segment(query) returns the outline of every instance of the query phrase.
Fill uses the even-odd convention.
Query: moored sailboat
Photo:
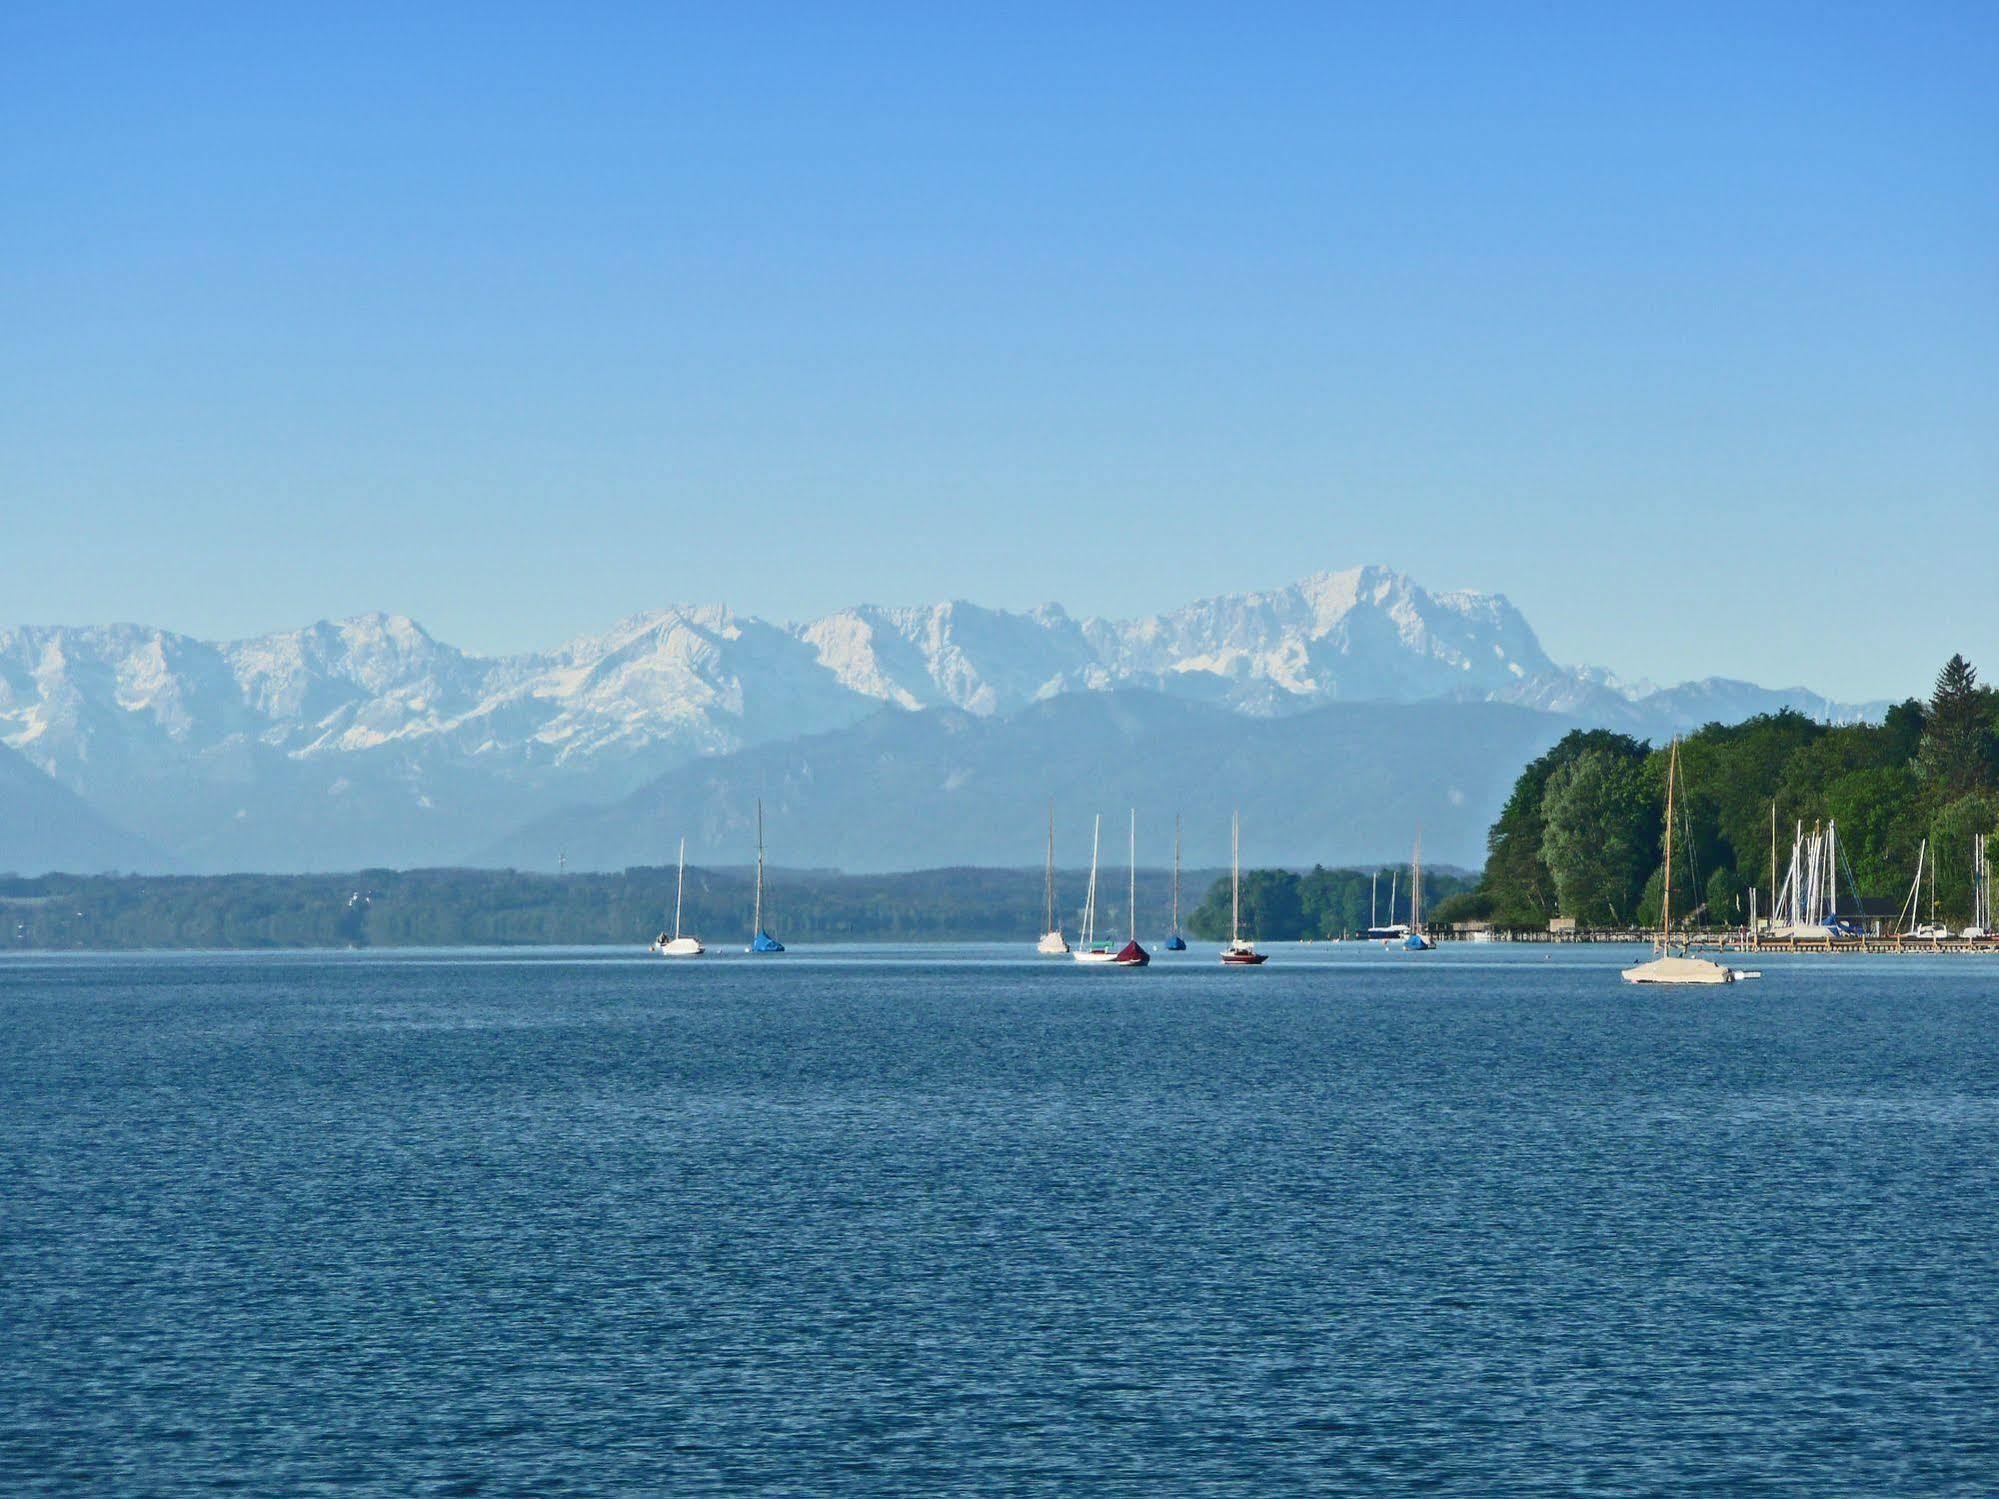
[[[1130,814],[1128,865],[1128,941],[1112,958],[1117,966],[1132,967],[1148,966],[1151,954],[1136,940],[1136,900],[1135,807]]]
[[[1046,856],[1044,931],[1037,944],[1037,952],[1042,955],[1065,955],[1070,949],[1055,915],[1055,888],[1053,850],[1054,812],[1052,801],[1049,810]]]
[[[756,954],[780,953],[785,951],[783,944],[769,934],[764,925],[763,902],[765,855],[762,806],[760,798],[757,803],[757,822],[758,834],[755,891],[753,919],[753,937],[746,951]]]
[[[688,957],[702,955],[706,950],[696,937],[681,934],[681,924],[684,890],[685,840],[682,836],[679,845],[676,886],[676,897],[673,929],[671,935],[661,932],[651,945],[651,951],[657,955],[673,957]]]
[[[1712,960],[1694,957],[1684,950],[1674,955],[1671,944],[1671,898],[1673,878],[1673,854],[1675,787],[1678,776],[1677,739],[1673,739],[1669,756],[1660,934],[1654,948],[1655,959],[1622,971],[1624,981],[1636,984],[1709,985],[1733,983],[1740,979],[1761,977],[1759,973],[1735,970]]]
[[[1171,889],[1172,921],[1170,935],[1162,945],[1164,951],[1177,952],[1186,951],[1186,943],[1181,934],[1180,923],[1181,820],[1177,813],[1175,819],[1174,848]]]
[[[1240,848],[1239,813],[1232,813],[1232,937],[1221,953],[1221,963],[1231,966],[1259,966],[1267,960],[1267,955],[1257,951],[1252,943],[1244,940],[1241,934],[1240,907]]]
[[[1434,950],[1435,943],[1423,932],[1421,924],[1422,888],[1421,853],[1421,836],[1419,827],[1416,835],[1412,858],[1411,912],[1408,929],[1396,945],[1403,951],[1417,952]]]
[[[1108,964],[1115,961],[1117,953],[1106,943],[1098,943],[1095,936],[1101,823],[1101,815],[1097,814],[1093,823],[1092,856],[1081,931],[1078,945],[1071,955],[1075,962],[1083,964]]]

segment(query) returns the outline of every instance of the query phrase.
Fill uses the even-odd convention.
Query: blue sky
[[[1950,649],[1999,665],[1999,9],[1993,5],[529,6],[124,7],[14,2],[0,25],[0,620],[136,620],[233,635],[376,607],[412,613],[447,640],[494,651],[545,644],[669,600],[715,600],[783,619],[854,601],[973,600],[1127,614],[1369,560],[1514,598],[1557,657],[1665,679],[1718,672],[1863,698],[1920,688]]]

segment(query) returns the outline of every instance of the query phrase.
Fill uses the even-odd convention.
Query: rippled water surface
[[[0,961],[0,1486],[8,1490],[478,1493],[741,1490],[1211,1492],[1319,1491],[1993,1493],[1999,1480],[1999,959],[1764,959],[1765,981],[1707,993],[1625,989],[1615,953],[1466,947],[1420,957],[1327,947],[1281,951],[1265,970],[1224,971],[1204,952],[1139,973],[1082,970],[997,949],[833,950],[679,963],[598,953],[63,958]]]

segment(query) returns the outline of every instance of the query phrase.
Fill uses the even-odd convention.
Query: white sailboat
[[[1252,943],[1244,940],[1241,934],[1240,909],[1240,844],[1239,813],[1232,813],[1231,833],[1232,851],[1232,938],[1221,953],[1220,962],[1230,966],[1258,966],[1266,961],[1267,955],[1257,951]]]
[[[1037,944],[1037,953],[1050,956],[1067,954],[1070,949],[1055,914],[1055,888],[1053,852],[1054,810],[1051,802],[1049,812],[1046,859],[1044,931]]]
[[[1988,854],[1989,835],[1981,833],[1973,836],[1973,914],[1971,924],[1960,931],[1960,937],[1969,940],[1982,940],[1992,936],[1994,928],[1994,904],[1992,890],[1991,864]]]
[[[1097,942],[1095,932],[1100,844],[1101,817],[1098,813],[1093,822],[1092,854],[1089,880],[1079,942],[1072,954],[1074,962],[1086,964],[1109,964],[1115,961],[1115,953],[1108,944]]]
[[[651,951],[658,955],[673,957],[688,957],[702,955],[706,950],[696,937],[681,934],[681,924],[684,889],[685,837],[680,840],[679,849],[674,924],[672,934],[661,933],[651,945]]]
[[[1399,869],[1391,870],[1391,888],[1387,923],[1379,923],[1375,906],[1375,895],[1378,885],[1378,869],[1371,879],[1370,912],[1370,925],[1366,934],[1368,940],[1379,942],[1385,949],[1397,946],[1410,932],[1409,924],[1394,921],[1398,895]]]
[[[1927,859],[1927,838],[1919,844],[1918,864],[1910,892],[1897,923],[1898,936],[1922,940],[1939,941],[1954,936],[1948,926],[1938,920],[1936,914],[1936,861]],[[1920,921],[1922,885],[1926,861],[1930,876],[1930,916],[1927,922]]]
[[[1708,959],[1697,958],[1684,951],[1676,956],[1671,949],[1671,902],[1675,791],[1678,774],[1677,739],[1673,740],[1669,757],[1660,937],[1655,944],[1655,959],[1622,971],[1624,981],[1636,984],[1697,985],[1725,984],[1761,976],[1757,972],[1736,970]]]

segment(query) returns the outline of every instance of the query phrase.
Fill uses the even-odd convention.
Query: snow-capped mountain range
[[[887,706],[1001,715],[1067,692],[1146,689],[1268,718],[1335,702],[1493,701],[1646,732],[1789,705],[1819,717],[1865,714],[1800,689],[1776,692],[1716,679],[1661,691],[1625,688],[1603,671],[1558,666],[1511,603],[1493,593],[1430,593],[1398,572],[1363,566],[1264,592],[1218,597],[1138,620],[1076,619],[1057,606],[1010,613],[959,602],[904,608],[854,606],[803,624],[778,624],[710,605],[662,608],[540,654],[482,658],[436,640],[409,618],[373,614],[222,644],[137,625],[0,628],[0,740],[104,816],[193,868],[297,869],[451,860],[562,804],[613,801],[686,761],[847,727]]]

